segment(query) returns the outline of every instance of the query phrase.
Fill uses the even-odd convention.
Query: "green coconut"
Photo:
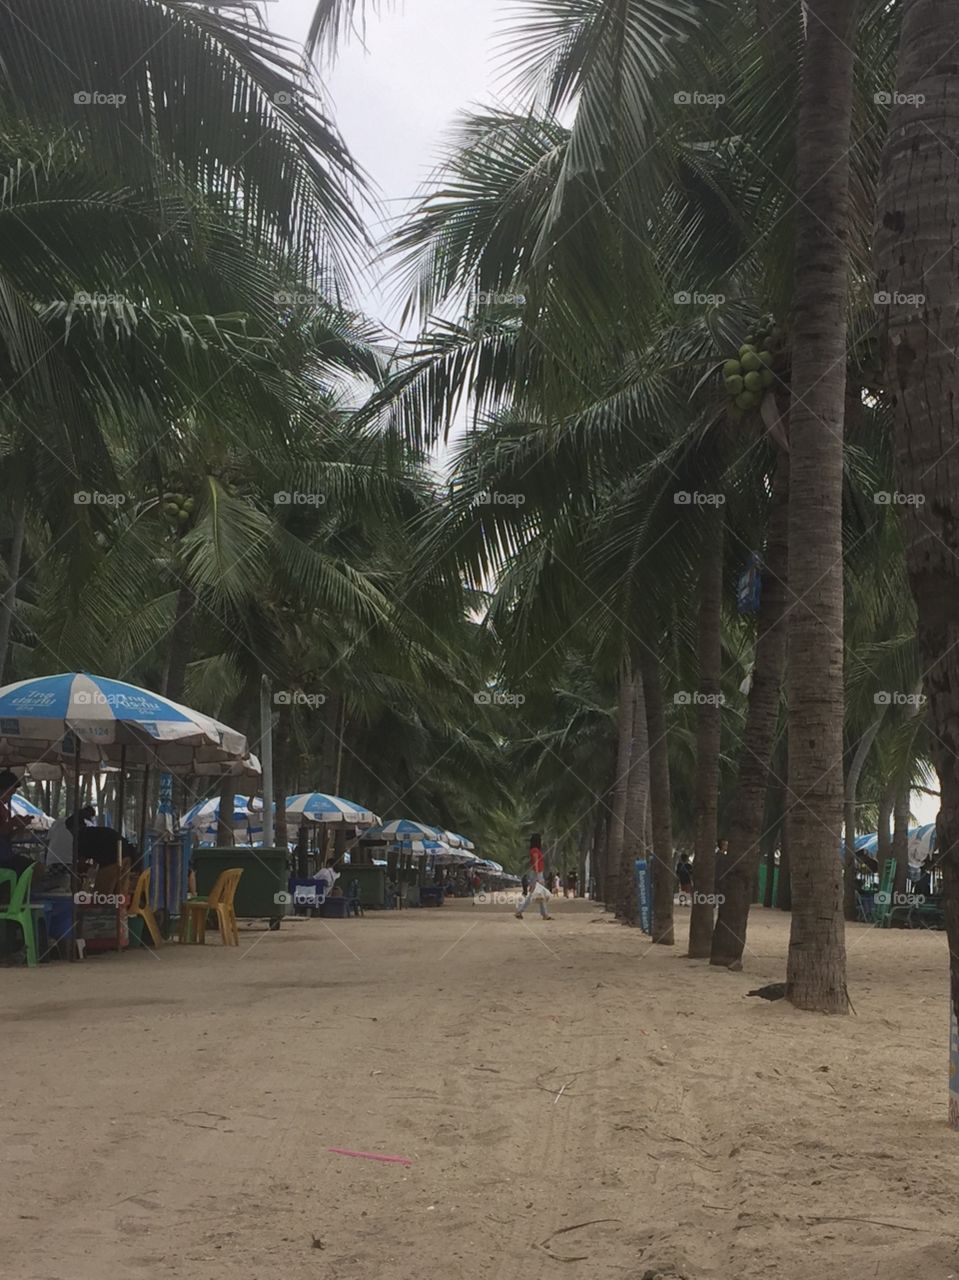
[[[746,353],[742,358],[742,364],[743,370],[747,373],[760,370],[763,366],[759,356],[754,350]]]
[[[735,397],[744,390],[744,378],[740,374],[736,374],[725,379],[724,383],[726,390],[731,397]]]
[[[166,501],[163,505],[164,511],[170,516],[175,518],[177,516],[179,509],[178,504],[172,501]]]
[[[191,497],[188,497],[183,504],[183,507],[187,512],[192,513],[195,509],[195,499]]]
[[[761,373],[753,371],[746,374],[743,380],[745,390],[750,391],[757,391],[761,389],[762,385]]]
[[[749,353],[755,352],[756,348],[754,343],[748,342],[742,345],[739,352],[740,360]]]
[[[741,374],[742,370],[739,359],[730,359],[725,362],[723,366],[722,371],[724,378],[728,379]]]
[[[757,402],[755,396],[750,391],[744,391],[735,398],[736,407],[742,410],[747,410],[754,407]]]
[[[186,523],[190,517],[190,513],[184,509],[181,508],[178,512],[177,518],[180,523]]]
[[[771,386],[775,380],[775,376],[771,369],[763,369],[760,375],[761,383],[764,388]]]

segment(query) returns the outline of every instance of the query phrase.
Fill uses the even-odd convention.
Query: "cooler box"
[[[325,900],[320,908],[320,916],[323,918],[347,918],[348,914],[349,899],[343,897],[332,897]]]
[[[291,901],[288,905],[296,915],[304,915],[313,909],[318,910],[323,904],[325,900],[324,886],[319,884],[311,878],[303,878],[291,877],[288,881],[288,892],[291,897]]]
[[[115,950],[117,946],[118,922],[117,917],[119,912],[119,931],[120,949],[126,948],[129,944],[129,931],[126,907],[79,905],[77,909],[79,936],[84,939],[88,953]]]

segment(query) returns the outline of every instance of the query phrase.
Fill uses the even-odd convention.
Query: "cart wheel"
[[[270,931],[279,931],[281,924],[281,920],[277,918],[271,918],[269,921],[269,927]]]

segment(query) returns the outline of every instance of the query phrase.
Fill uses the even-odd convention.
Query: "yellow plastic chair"
[[[205,941],[206,921],[208,913],[215,911],[223,945],[240,945],[234,906],[234,900],[238,884],[243,872],[243,868],[232,868],[220,873],[208,895],[189,898],[181,904],[179,938],[181,943],[190,943],[192,934],[201,946]]]
[[[164,942],[153,910],[149,903],[149,892],[151,872],[148,867],[139,874],[128,909],[128,918],[140,918],[149,933],[155,947],[159,948]]]

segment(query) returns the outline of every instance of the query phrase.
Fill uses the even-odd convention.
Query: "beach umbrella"
[[[477,860],[470,854],[462,850],[452,848],[443,842],[431,840],[426,840],[423,845],[425,853],[433,858],[438,865],[455,864],[474,864]]]
[[[380,823],[379,817],[359,804],[345,798],[315,792],[286,797],[286,819],[299,825],[303,823],[314,824],[340,823],[363,826]]]
[[[908,861],[910,865],[920,866],[935,850],[936,838],[936,823],[930,823],[908,830]],[[868,833],[855,837],[855,848],[857,853],[875,859],[878,853],[878,833]],[[844,857],[845,848],[844,842],[840,842],[840,857]]]
[[[170,772],[188,772],[198,776],[223,778],[228,776],[259,783],[262,777],[262,767],[259,759],[255,754],[250,753],[241,758],[230,758],[218,761],[196,761],[193,767],[189,770],[173,768]]]
[[[456,843],[456,845],[468,851],[472,851],[475,847],[474,843],[464,836],[458,834],[454,834],[452,839],[449,843]]]
[[[366,832],[366,839],[381,839],[389,841],[418,840],[423,841],[432,841],[437,843],[438,829],[420,822],[404,818],[395,820],[372,828]]]
[[[222,723],[160,696],[121,681],[82,673],[66,673],[17,682],[0,689],[0,766],[46,761],[79,761],[82,768],[94,763],[131,767],[158,764],[167,768],[194,769],[199,765],[244,759],[248,750],[246,738]]]
[[[928,823],[912,829],[908,832],[908,857],[910,863],[921,865],[934,852],[936,845],[936,823]]]
[[[220,815],[220,797],[213,797],[195,805],[183,815],[180,821],[181,828],[202,833],[216,833]],[[261,797],[250,797],[236,796],[234,802],[234,830],[245,835],[249,833],[251,826],[257,826],[262,833],[263,801]]]
[[[28,830],[36,832],[49,830],[54,824],[54,820],[42,810],[22,797],[15,794],[12,799],[11,806],[11,812],[14,817],[25,817],[29,819]]]

